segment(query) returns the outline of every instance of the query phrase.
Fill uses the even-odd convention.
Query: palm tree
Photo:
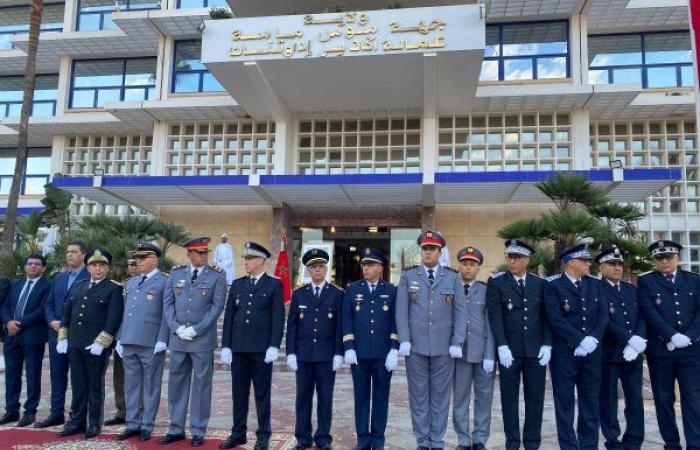
[[[18,202],[23,178],[26,170],[28,151],[27,147],[28,135],[28,123],[34,94],[37,50],[39,42],[39,36],[43,6],[43,0],[32,0],[29,27],[29,38],[23,90],[23,101],[20,116],[19,133],[15,169],[9,196],[5,222],[0,250],[0,261],[10,261],[13,253]]]

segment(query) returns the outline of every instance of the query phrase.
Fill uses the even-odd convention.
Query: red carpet
[[[154,436],[151,440],[144,442],[139,441],[137,436],[121,442],[115,440],[116,434],[108,431],[102,434],[95,439],[83,440],[80,434],[65,438],[58,437],[55,432],[61,429],[56,426],[55,431],[38,430],[19,428],[4,428],[0,430],[0,449],[5,450],[157,450],[179,450],[192,449],[189,439],[168,445],[158,445],[157,440],[160,434]],[[294,446],[294,439],[293,435],[275,434],[270,441],[270,450],[285,450]],[[205,437],[204,445],[200,449],[207,450],[218,449],[218,445],[225,436],[219,436],[221,433],[214,432],[217,436]],[[254,435],[250,435],[248,444],[238,449],[248,449],[254,447]]]

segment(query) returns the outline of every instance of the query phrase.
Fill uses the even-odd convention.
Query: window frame
[[[30,109],[30,116],[33,116],[33,113],[35,105],[49,104],[52,105],[52,112],[51,116],[56,116],[56,109],[58,94],[58,81],[59,73],[54,74],[38,74],[34,77],[36,78],[52,76],[57,78],[56,93],[56,99],[52,100],[36,100],[32,99],[32,103]],[[6,101],[0,100],[0,121],[12,117],[8,115],[9,110],[12,105],[22,105],[22,100],[12,101]],[[20,75],[12,75],[8,76],[0,76],[0,79],[5,78],[24,78]]]
[[[117,11],[116,6],[113,6],[113,9],[108,11],[81,11],[83,0],[77,0],[76,10],[75,29],[77,31],[104,31],[105,16]],[[99,27],[95,30],[81,30],[81,20],[83,16],[88,16],[90,15],[99,15]],[[120,5],[119,12],[126,11],[156,10],[162,9],[162,0],[156,0],[159,6],[144,8],[131,8],[131,0],[123,0],[126,5]]]
[[[221,91],[204,90],[203,88],[205,75],[209,74],[214,75],[207,69],[196,69],[185,71],[177,69],[177,55],[178,45],[183,44],[189,44],[199,42],[201,46],[201,39],[190,39],[186,40],[179,40],[174,42],[173,50],[170,92],[174,94],[185,94],[208,93],[223,93],[227,92],[223,86]],[[198,77],[197,91],[192,91],[180,92],[176,91],[176,80],[178,74],[196,74]],[[201,61],[201,49],[200,51],[200,63]]]
[[[26,184],[28,179],[44,179],[46,185],[50,180],[50,174],[27,174],[25,169],[25,172],[22,177],[22,181],[20,189],[20,195],[26,195]],[[38,157],[51,157],[51,147],[33,147],[28,149],[28,153],[35,152],[46,152],[46,154],[40,155],[32,155]],[[13,152],[17,153],[15,148],[0,148],[0,157],[7,157],[6,153]],[[11,175],[0,175],[0,180],[10,179],[10,184],[14,175],[10,174]],[[0,196],[5,196],[9,194],[0,194]],[[29,153],[28,159],[33,156]],[[28,194],[31,195],[44,195],[42,194]]]
[[[4,31],[0,30],[0,35],[8,35],[12,36],[20,34],[29,34],[29,16],[27,16],[27,23],[18,23],[17,26],[26,26],[27,30],[16,30]],[[40,26],[40,32],[63,32],[63,19],[59,25],[55,26],[48,26],[51,25],[42,23]],[[7,6],[0,6],[0,12],[8,9],[29,8],[28,6],[16,5],[9,5]],[[61,3],[45,3],[44,8],[51,6],[63,6],[65,16],[65,5]],[[0,48],[0,50],[11,50],[17,47],[10,41],[10,48]]]

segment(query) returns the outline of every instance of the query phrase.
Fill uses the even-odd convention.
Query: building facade
[[[334,277],[341,284],[357,277],[354,264],[362,245],[378,246],[391,255],[391,279],[415,258],[414,240],[421,228],[434,227],[444,232],[453,255],[464,245],[475,245],[486,253],[485,273],[504,262],[498,229],[509,222],[538,214],[549,207],[532,185],[557,171],[578,171],[606,190],[611,200],[640,204],[648,215],[640,225],[650,238],[671,238],[685,245],[681,260],[690,270],[700,271],[700,169],[695,100],[696,73],[686,0],[493,0],[484,2],[405,0],[399,2],[295,0],[280,2],[253,0],[126,0],[122,1],[72,0],[46,4],[37,61],[37,84],[29,130],[30,158],[20,206],[24,212],[38,207],[43,183],[49,178],[75,194],[74,214],[152,214],[184,224],[192,233],[216,236],[227,232],[238,255],[245,239],[278,246],[281,234],[287,233],[297,255],[310,243],[324,243],[334,254]],[[9,192],[27,46],[28,1],[0,0],[0,199]],[[233,19],[210,20],[211,8],[231,8]]]

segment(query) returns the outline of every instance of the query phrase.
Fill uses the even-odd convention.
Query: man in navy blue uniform
[[[34,421],[41,394],[41,380],[42,364],[47,338],[47,330],[44,318],[44,303],[50,289],[50,283],[43,275],[45,268],[45,258],[40,254],[31,254],[25,260],[25,278],[13,283],[7,299],[4,303],[0,315],[5,329],[4,333],[5,381],[6,390],[5,395],[6,400],[5,407],[7,412],[0,418],[0,425],[18,420],[17,427],[30,426]],[[21,418],[19,414],[23,366],[26,371],[27,399],[24,405],[24,413]]]
[[[75,282],[90,278],[89,272],[84,264],[84,258],[86,251],[85,244],[81,241],[77,240],[69,243],[65,252],[65,262],[67,270],[56,275],[51,281],[50,291],[45,303],[45,317],[48,324],[50,377],[51,383],[51,405],[49,417],[33,425],[38,428],[44,428],[64,424],[65,399],[68,382],[69,363],[67,355],[57,353],[56,348],[58,332],[60,328],[63,311],[70,290]]]
[[[317,449],[330,450],[332,439],[330,432],[332,416],[333,391],[335,380],[335,372],[343,364],[340,317],[343,297],[343,290],[326,281],[329,258],[328,252],[315,248],[307,251],[302,257],[302,261],[311,279],[310,283],[295,290],[292,297],[287,323],[286,345],[287,357],[287,364],[296,374],[296,417],[295,434],[297,441],[296,450],[310,449],[314,443]],[[312,438],[312,410],[314,389],[317,397],[317,429]]]
[[[546,376],[546,367],[551,358],[552,342],[552,333],[545,315],[543,292],[545,281],[541,278],[526,271],[534,248],[519,239],[510,239],[505,242],[508,271],[493,274],[489,279],[486,294],[491,327],[499,354],[499,381],[507,450],[516,450],[520,448],[521,440],[519,418],[519,391],[522,378],[525,409],[525,417],[521,441],[526,450],[535,450],[540,448]]]
[[[646,325],[639,309],[637,290],[635,286],[623,280],[625,251],[613,245],[603,249],[595,258],[601,271],[603,300],[608,306],[610,320],[602,344],[602,353],[603,363],[600,396],[600,407],[601,427],[607,450],[640,450],[644,439],[644,408],[642,394],[643,353],[646,348]],[[621,430],[618,418],[618,380],[622,385],[625,401],[626,430],[620,441]]]
[[[640,305],[648,326],[648,364],[659,429],[667,450],[681,450],[680,439],[675,417],[675,385],[677,381],[680,391],[682,420],[688,450],[700,450],[700,275],[679,268],[679,254],[682,246],[676,242],[664,240],[652,243],[648,248],[655,260],[656,270],[641,276],[638,282]]]
[[[555,412],[560,450],[594,450],[598,448],[599,430],[599,396],[601,381],[601,353],[600,344],[609,321],[607,304],[603,301],[600,280],[590,276],[589,272],[592,258],[588,242],[574,246],[564,251],[560,257],[565,269],[561,274],[548,278],[544,288],[545,311],[553,332],[553,349],[550,367],[552,376]],[[575,401],[578,397],[578,423],[574,431]]]
[[[367,248],[363,250],[361,262],[364,279],[351,284],[346,288],[342,309],[343,345],[345,349],[345,361],[351,365],[354,391],[355,415],[355,422],[357,437],[357,450],[378,450],[384,448],[388,409],[390,385],[392,372],[398,365],[399,339],[396,326],[395,313],[396,286],[382,280],[382,273],[388,262],[386,256],[376,249]]]

